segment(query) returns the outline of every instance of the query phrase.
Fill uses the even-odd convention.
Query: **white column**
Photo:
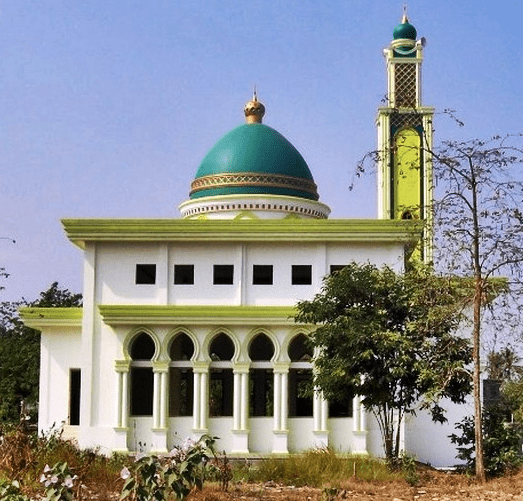
[[[240,428],[243,430],[247,430],[248,412],[249,406],[248,383],[248,372],[244,372],[240,374],[241,380],[241,399],[242,401],[240,419]]]
[[[241,429],[241,409],[242,403],[241,394],[242,396],[241,387],[241,374],[234,371],[233,401],[233,429],[237,430]]]
[[[200,429],[199,423],[200,415],[200,403],[201,399],[200,395],[201,389],[201,373],[193,371],[193,389],[194,387],[193,394],[193,429]]]
[[[201,372],[200,379],[201,388],[200,393],[200,411],[199,430],[206,430],[208,425],[207,426],[208,408],[208,372]]]
[[[153,371],[153,382],[154,380],[153,389],[153,428],[158,430],[160,419],[160,402],[159,404],[160,396],[160,373],[156,371]]]
[[[281,374],[282,379],[281,384],[281,413],[280,430],[287,430],[288,406],[288,371]]]
[[[168,372],[164,371],[160,373],[161,380],[160,378],[160,396],[161,394],[160,403],[160,422],[159,424],[161,429],[167,428],[167,404],[169,396],[168,391],[169,390],[168,385]]]
[[[274,430],[280,430],[281,422],[281,411],[282,413],[281,404],[281,374],[276,372],[273,373],[274,383]]]

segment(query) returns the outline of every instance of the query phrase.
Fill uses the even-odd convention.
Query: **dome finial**
[[[244,108],[244,112],[246,119],[246,123],[262,123],[262,119],[265,113],[265,108],[263,104],[258,101],[256,86],[254,86],[253,94],[253,98],[245,104]]]
[[[403,13],[401,23],[404,24],[409,23],[407,12],[407,2],[404,2],[403,7]]]

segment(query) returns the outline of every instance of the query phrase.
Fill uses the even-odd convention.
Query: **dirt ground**
[[[208,486],[202,491],[191,496],[191,501],[227,501],[231,500],[268,501],[335,501],[342,500],[375,501],[462,501],[523,501],[523,471],[516,475],[478,485],[472,480],[460,475],[429,470],[421,473],[420,483],[415,488],[402,481],[381,483],[377,482],[365,482],[349,479],[341,489],[319,489],[304,487],[284,487],[272,483],[260,484],[230,485],[228,492],[223,492],[216,486]]]

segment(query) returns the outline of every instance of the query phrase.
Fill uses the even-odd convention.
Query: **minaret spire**
[[[403,13],[401,23],[404,24],[408,23],[409,22],[407,12],[407,2],[404,2],[403,7]]]

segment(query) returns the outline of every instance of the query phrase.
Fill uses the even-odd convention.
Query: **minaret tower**
[[[388,87],[385,106],[379,108],[377,121],[379,162],[378,167],[378,214],[381,219],[420,219],[426,221],[424,243],[414,254],[428,264],[432,259],[432,164],[431,160],[433,108],[423,106],[421,99],[421,69],[425,39],[416,40],[417,31],[409,22],[405,8],[401,23],[393,30],[393,40],[384,51],[387,65]]]

